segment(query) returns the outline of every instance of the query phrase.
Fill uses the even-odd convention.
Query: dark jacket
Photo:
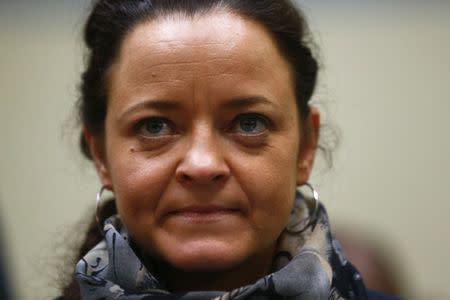
[[[388,296],[378,292],[371,290],[367,290],[368,300],[399,300],[401,299],[396,297],[390,296]]]

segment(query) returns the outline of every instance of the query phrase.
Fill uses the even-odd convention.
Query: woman
[[[107,299],[367,299],[366,290],[358,273],[340,252],[338,243],[332,239],[325,210],[318,202],[316,192],[310,201],[295,190],[306,185],[313,165],[321,121],[318,111],[308,105],[315,87],[318,65],[306,41],[306,23],[289,1],[249,0],[100,0],[95,3],[85,29],[85,42],[88,48],[88,66],[83,75],[79,110],[83,128],[81,143],[85,155],[94,161],[102,186],[98,199],[105,188],[114,193],[115,202],[104,205],[98,215],[101,234],[91,227],[80,254],[73,282],[64,289],[64,298]]]

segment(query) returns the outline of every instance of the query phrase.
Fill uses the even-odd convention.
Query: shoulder
[[[372,290],[367,290],[367,292],[368,300],[402,300],[399,298],[395,297],[386,295]]]

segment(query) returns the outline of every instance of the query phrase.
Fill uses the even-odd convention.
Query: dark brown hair
[[[87,66],[83,74],[80,88],[81,96],[78,103],[78,111],[81,124],[95,135],[102,136],[107,108],[108,94],[106,80],[108,70],[116,58],[125,36],[139,24],[159,17],[177,13],[184,14],[188,17],[201,14],[206,14],[214,9],[222,9],[253,20],[263,25],[275,40],[283,56],[289,63],[294,71],[297,106],[301,120],[305,121],[309,113],[309,108],[308,104],[315,89],[318,70],[318,64],[312,53],[309,42],[309,34],[305,19],[301,12],[288,0],[98,0],[94,2],[84,29],[84,41],[87,48]],[[96,223],[92,220],[84,241],[77,253],[77,260],[85,255],[87,251],[102,239]],[[73,275],[71,281],[63,289],[63,299],[79,299],[79,290]],[[106,217],[116,213],[114,203],[110,201],[101,214]],[[80,144],[82,152],[88,159],[92,158],[82,134]]]

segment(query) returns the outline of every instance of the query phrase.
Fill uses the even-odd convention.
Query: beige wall
[[[314,100],[327,103],[332,116],[342,133],[340,148],[335,152],[335,167],[326,173],[317,172],[312,181],[318,188],[334,223],[349,226],[356,232],[370,233],[369,237],[386,242],[396,266],[403,275],[410,299],[450,299],[450,288],[447,283],[450,264],[449,212],[450,160],[450,5],[443,1],[399,1],[394,5],[387,1],[373,1],[371,5],[356,1],[331,2],[302,1],[322,53],[324,66],[320,86]],[[42,1],[0,1],[0,212],[10,263],[20,299],[45,299],[56,294],[51,282],[55,276],[52,257],[59,252],[57,244],[75,223],[92,205],[98,185],[94,172],[81,158],[76,149],[76,133],[71,122],[81,61],[80,30],[87,1],[50,0]]]

